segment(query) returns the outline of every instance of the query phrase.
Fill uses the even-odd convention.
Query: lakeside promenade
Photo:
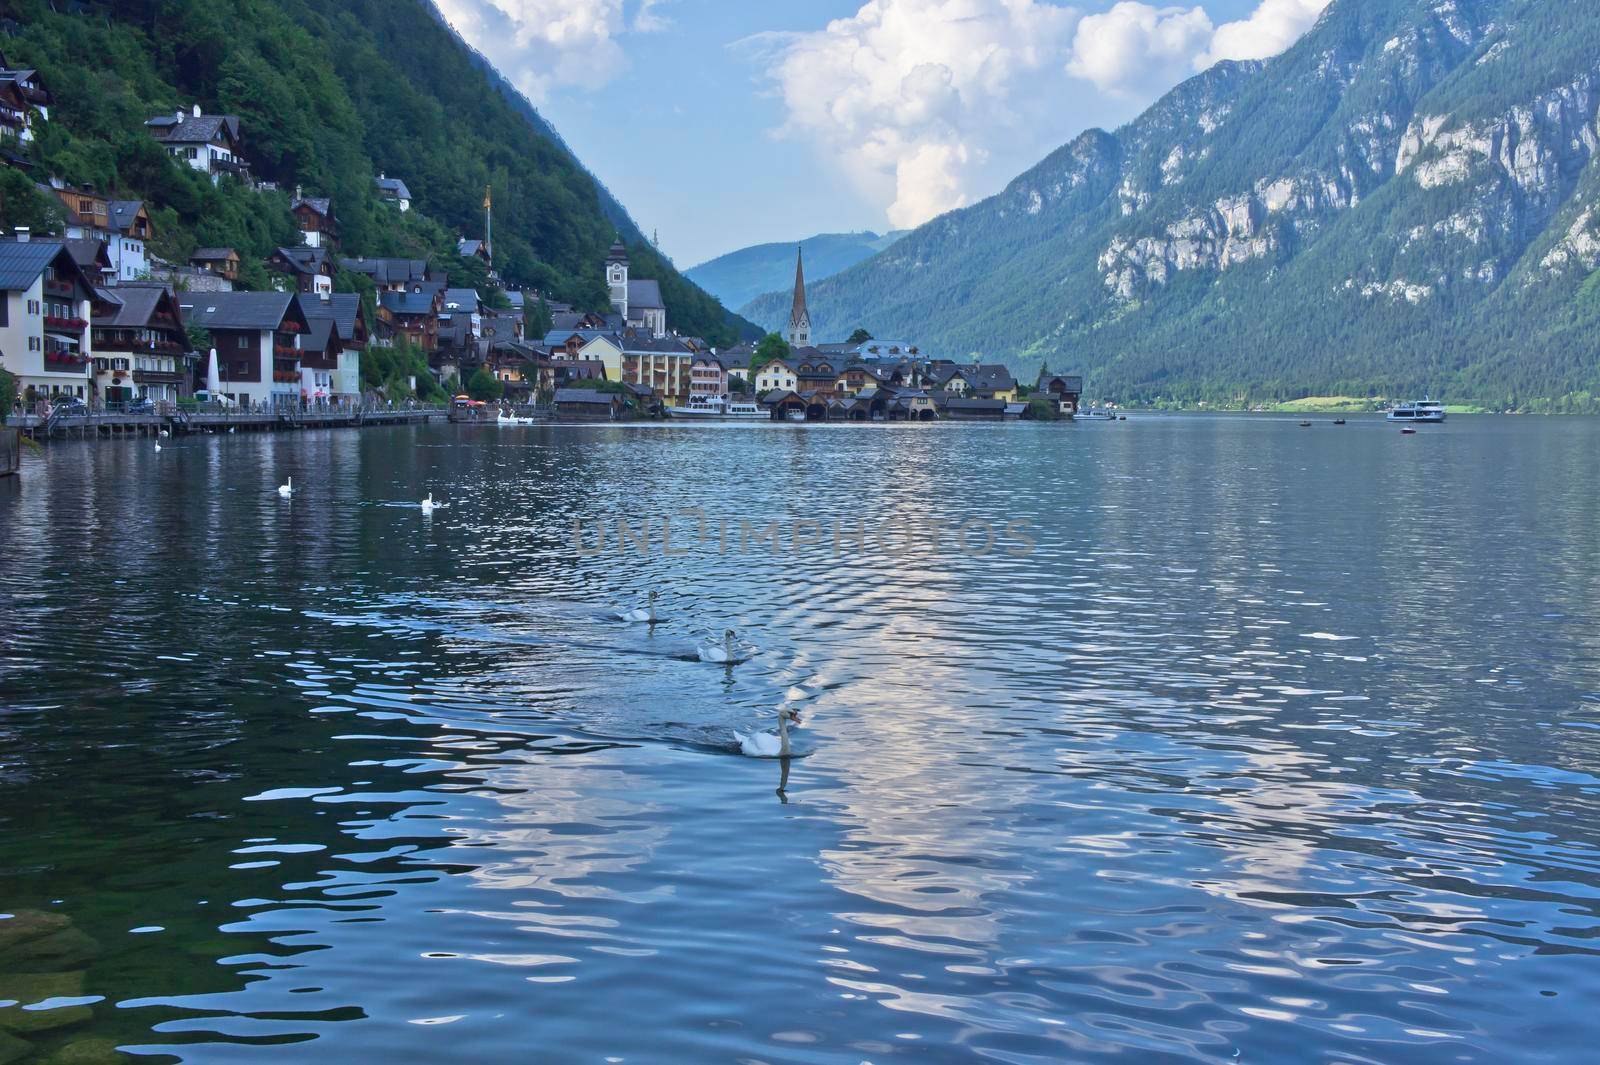
[[[394,408],[375,406],[361,406],[245,411],[216,406],[191,409],[171,407],[154,412],[127,412],[60,408],[48,414],[13,414],[4,424],[35,440],[107,438],[130,436],[157,436],[164,431],[174,436],[191,433],[245,430],[258,432],[421,423],[447,418],[444,407],[421,406]]]

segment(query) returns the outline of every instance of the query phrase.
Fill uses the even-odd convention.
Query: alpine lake
[[[1600,420],[1461,416],[1406,437],[1380,418],[1140,416],[1105,424],[431,426],[50,445],[0,485],[0,1064],[86,1065],[115,1062],[738,1063],[1480,1063],[1593,1061],[1600,1032]],[[791,759],[745,758],[733,734],[776,729],[780,707],[798,712]],[[697,644],[731,629],[756,652],[732,668],[699,660]],[[616,619],[655,590],[656,625]]]

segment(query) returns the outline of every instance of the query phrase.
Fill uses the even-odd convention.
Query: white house
[[[150,265],[148,243],[154,236],[152,223],[142,200],[114,200],[89,191],[66,187],[53,189],[66,209],[65,234],[69,239],[104,241],[113,270],[106,280],[108,284],[140,280],[149,277]]]
[[[410,210],[412,197],[410,191],[404,182],[399,179],[390,179],[381,173],[375,180],[377,194],[380,199],[395,204],[400,212],[404,213]]]
[[[797,370],[788,363],[779,359],[774,359],[759,368],[755,374],[754,386],[757,394],[778,389],[795,391],[798,384]]]
[[[167,150],[169,154],[200,172],[209,174],[214,183],[224,174],[230,174],[244,180],[249,181],[248,163],[243,158],[239,118],[233,115],[204,115],[199,104],[195,104],[191,114],[180,109],[170,114],[156,116],[146,121],[145,127]]]
[[[31,389],[38,398],[66,395],[86,400],[90,399],[93,365],[91,321],[92,282],[76,263],[63,240],[31,240],[26,230],[18,230],[17,239],[0,242],[0,365],[16,377],[19,394]]]
[[[8,135],[25,144],[35,139],[38,121],[49,121],[49,108],[54,99],[40,79],[37,70],[13,68],[4,55],[0,53],[0,136]]]

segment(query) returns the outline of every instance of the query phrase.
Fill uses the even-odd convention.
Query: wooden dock
[[[126,413],[100,410],[76,415],[57,410],[48,417],[37,415],[12,416],[6,423],[13,429],[41,442],[57,439],[113,438],[125,436],[156,436],[165,431],[175,436],[193,433],[290,431],[307,429],[346,428],[425,423],[447,417],[444,408],[422,407],[414,408],[313,408],[301,410],[255,411],[248,412],[222,409],[186,410],[179,408],[157,413]]]

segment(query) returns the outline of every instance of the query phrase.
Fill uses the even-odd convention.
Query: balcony
[[[79,353],[63,350],[44,352],[43,360],[46,370],[54,372],[81,372],[89,365],[87,357]]]
[[[152,341],[121,337],[111,337],[96,335],[94,339],[95,350],[102,352],[122,352],[173,355],[185,354],[184,345],[175,341]]]
[[[46,293],[71,297],[74,293],[74,287],[72,282],[50,278],[46,278],[43,283],[43,288]]]
[[[274,358],[297,360],[302,356],[302,350],[291,345],[274,344],[273,349]]]
[[[49,315],[44,315],[44,322],[47,328],[66,330],[80,332],[88,326],[88,322],[81,318],[66,318]]]
[[[280,383],[293,384],[300,382],[300,375],[297,371],[274,370],[272,378],[275,383]]]

